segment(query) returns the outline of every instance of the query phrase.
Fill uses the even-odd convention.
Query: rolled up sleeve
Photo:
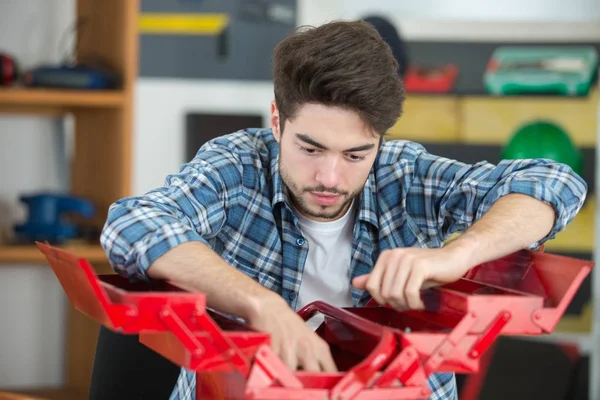
[[[552,206],[556,214],[554,225],[548,235],[529,247],[534,248],[553,238],[572,221],[583,205],[587,194],[587,183],[567,165],[544,159],[514,160],[502,160],[496,165],[486,162],[467,164],[429,154],[423,149],[415,160],[413,183],[409,194],[414,198],[419,195],[426,200],[417,203],[413,202],[413,212],[420,216],[416,219],[423,230],[438,241],[443,241],[454,233],[464,231],[489,210],[496,201],[507,194],[516,193],[530,196]]]
[[[142,196],[128,197],[115,202],[109,208],[107,219],[102,231],[100,241],[115,272],[134,280],[149,280],[146,272],[153,262],[171,249],[185,242],[196,241],[206,243],[220,231],[227,221],[227,209],[235,203],[241,184],[241,162],[230,150],[215,146],[204,147],[191,162],[184,165],[178,174],[168,175],[164,186],[151,191]]]

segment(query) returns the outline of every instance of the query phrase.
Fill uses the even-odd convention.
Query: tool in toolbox
[[[298,312],[306,321],[318,312],[325,316],[316,332],[329,343],[340,372],[331,373],[290,370],[271,349],[269,335],[255,330],[236,319],[207,308],[204,294],[187,292],[165,282],[135,283],[117,275],[97,275],[88,262],[60,248],[38,242],[37,246],[45,256],[74,307],[113,331],[125,334],[138,334],[141,342],[176,364],[195,372],[197,377],[197,399],[254,400],[298,399],[307,400],[358,400],[427,399],[431,393],[426,379],[435,372],[473,373],[478,370],[480,357],[499,335],[539,335],[551,333],[578,289],[591,270],[594,263],[562,256],[524,250],[474,268],[458,281],[424,292],[425,310],[397,311],[371,302],[364,307],[339,308],[322,302],[311,303]]]

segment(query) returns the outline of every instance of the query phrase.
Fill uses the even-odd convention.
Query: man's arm
[[[112,205],[100,240],[114,269],[122,275],[142,280],[155,279],[166,280],[188,291],[205,293],[209,307],[247,320],[254,328],[270,334],[272,347],[289,367],[294,369],[335,371],[336,367],[326,342],[313,332],[307,324],[292,310],[281,296],[267,289],[226,262],[208,246],[208,240],[217,235],[227,221],[227,208],[237,206],[242,188],[242,161],[230,151],[216,146],[207,146],[195,160],[184,167],[180,173],[168,178],[165,186],[142,196],[124,199]]]
[[[179,173],[168,177],[165,185],[142,196],[119,200],[111,208],[100,240],[106,250],[110,260],[117,272],[130,278],[166,280],[184,289],[206,294],[209,306],[223,312],[249,320],[255,317],[260,307],[259,301],[269,300],[277,295],[227,263],[208,246],[207,238],[216,236],[227,221],[227,209],[236,206],[242,184],[240,167],[241,162],[235,154],[220,147],[208,145],[193,161],[184,166]]]
[[[110,206],[107,219],[100,238],[101,243],[113,268],[121,275],[136,280],[150,280],[147,272],[150,266],[163,255],[184,243],[193,242],[208,244],[209,240],[217,235],[227,221],[227,209],[237,206],[241,187],[241,163],[238,157],[224,146],[208,145],[199,152],[195,159],[182,167],[179,173],[168,176],[163,187],[157,188],[142,196],[130,197],[119,200]]]
[[[552,222],[549,231],[529,242],[532,236],[504,238],[510,242],[514,240],[524,248],[536,248],[566,228],[583,206],[587,192],[587,184],[566,165],[544,159],[522,160],[502,160],[496,165],[485,162],[474,164],[467,164],[429,154],[423,150],[416,155],[414,163],[414,173],[407,196],[407,213],[432,240],[436,244],[441,246],[453,233],[466,233],[478,221],[493,208],[506,211],[506,215],[498,215],[493,222],[500,225],[494,227],[484,221],[485,225],[501,234],[513,226],[531,232],[545,231],[547,227],[547,218],[539,218],[535,210],[546,205],[553,210]],[[503,200],[499,207],[493,207],[500,199],[509,194],[520,194],[524,196],[514,196],[524,200],[513,203]],[[526,196],[537,202],[526,201]],[[513,231],[511,236],[522,231]],[[536,214],[528,215],[528,210]],[[513,205],[517,208],[508,210]],[[509,245],[510,251],[515,248]]]
[[[358,277],[352,282],[358,289],[367,289],[379,304],[388,304],[399,309],[421,309],[424,305],[420,298],[420,289],[456,281],[471,268],[481,263],[499,258],[523,248],[536,248],[565,228],[580,210],[585,199],[587,187],[584,181],[565,165],[545,160],[504,160],[496,166],[485,162],[470,165],[428,154],[421,148],[413,146],[410,151],[414,157],[413,175],[398,174],[405,178],[404,185],[409,188],[406,201],[407,214],[431,240],[434,248],[403,248],[390,250],[382,253],[370,274]],[[454,232],[463,232],[462,236],[444,246],[444,241]],[[410,159],[410,153],[402,158]]]
[[[423,309],[424,305],[420,296],[420,290],[456,281],[473,267],[482,263],[494,260],[527,247],[532,243],[538,242],[548,235],[555,223],[556,215],[552,207],[530,196],[519,194],[508,194],[496,201],[487,212],[462,235],[442,248],[400,248],[385,252],[381,256],[370,274],[356,278],[353,283],[358,288],[367,290],[379,304],[388,304],[398,309]]]
[[[243,273],[232,267],[204,243],[200,242],[186,242],[172,249],[159,258],[148,268],[147,273],[149,277],[159,280],[166,280],[183,289],[192,292],[203,292],[207,298],[207,303],[211,308],[252,321],[256,320],[260,310],[265,308],[268,303],[274,303],[282,299],[275,293],[267,289]]]
[[[455,250],[460,253],[465,260],[466,268],[497,259],[514,252],[528,247],[533,243],[538,243],[550,234],[557,218],[555,211],[551,206],[527,195],[514,193],[506,195],[495,202],[486,213],[459,237],[448,244],[446,248]]]

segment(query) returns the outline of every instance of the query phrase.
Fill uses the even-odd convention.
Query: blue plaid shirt
[[[212,140],[201,148],[194,159],[183,165],[179,173],[168,176],[164,186],[141,196],[122,199],[111,206],[101,238],[101,242],[115,271],[129,278],[147,280],[146,269],[160,256],[176,245],[189,241],[205,242],[228,262],[266,287],[280,293],[295,310],[308,250],[279,173],[279,146],[268,129],[248,129]],[[587,189],[585,182],[567,166],[546,160],[501,161],[498,165],[482,162],[470,165],[429,154],[421,145],[406,141],[385,141],[382,146],[362,192],[354,228],[351,278],[369,273],[383,250],[401,247],[441,247],[446,239],[454,233],[463,231],[484,214],[497,199],[509,193],[524,193],[552,205],[558,213],[550,235],[530,247],[536,247],[564,229],[582,207]],[[433,394],[431,399],[453,399],[457,397],[454,375],[450,372],[431,375],[428,382]],[[171,398],[182,400],[195,400],[195,376],[183,368]],[[356,306],[364,305],[369,298],[368,293],[352,288],[352,296]]]

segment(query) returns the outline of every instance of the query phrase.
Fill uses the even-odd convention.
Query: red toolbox
[[[119,275],[97,275],[87,261],[57,247],[39,243],[38,247],[44,254],[74,307],[113,331],[125,334],[138,334],[142,343],[173,362],[197,374],[197,399],[256,400],[300,399],[305,400],[351,400],[427,399],[430,394],[426,377],[435,372],[473,373],[478,371],[480,357],[499,335],[539,335],[551,333],[594,264],[590,262],[546,253],[521,251],[498,260],[477,266],[457,282],[423,292],[426,310],[400,312],[371,303],[364,307],[338,308],[322,302],[314,302],[298,312],[306,320],[318,312],[326,318],[317,331],[329,344],[339,369],[338,373],[317,373],[289,370],[271,349],[269,335],[255,330],[235,319],[207,308],[204,294],[186,292],[164,282],[132,283]]]

